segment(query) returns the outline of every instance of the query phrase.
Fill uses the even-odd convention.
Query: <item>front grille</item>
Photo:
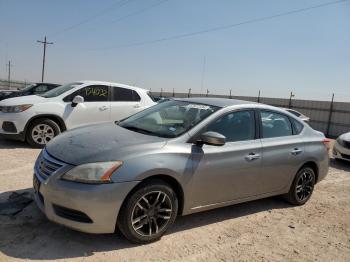
[[[37,160],[35,165],[35,169],[37,174],[44,179],[46,179],[54,173],[66,165],[65,163],[54,158],[47,153],[45,149],[44,149]]]
[[[56,214],[57,215],[66,219],[84,223],[91,223],[93,222],[90,217],[88,217],[85,213],[75,210],[67,208],[53,204],[53,208]]]

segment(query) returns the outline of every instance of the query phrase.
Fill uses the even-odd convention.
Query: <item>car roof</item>
[[[249,101],[240,100],[234,99],[220,98],[195,97],[191,98],[177,98],[174,100],[183,101],[197,103],[199,103],[213,106],[222,107],[222,108],[237,105],[248,105],[252,104],[256,105],[257,103]]]
[[[39,85],[40,84],[49,85],[53,85],[60,86],[60,84],[53,83],[43,82],[37,82],[33,84]]]
[[[88,84],[105,85],[114,86],[123,87],[137,91],[140,91],[145,92],[149,91],[149,90],[138,87],[128,85],[119,83],[111,82],[101,81],[87,80],[84,80],[80,81],[75,81],[84,84]]]

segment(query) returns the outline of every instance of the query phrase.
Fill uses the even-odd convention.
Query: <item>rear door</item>
[[[111,86],[111,116],[112,120],[120,120],[125,118],[137,112],[142,110],[141,103],[141,99],[137,92],[131,89],[113,86]]]
[[[94,124],[98,123],[107,122],[111,120],[110,113],[110,90],[109,86],[103,85],[91,85],[82,88],[69,95],[63,99],[65,103],[65,110],[63,116],[64,121],[69,129],[89,124]],[[84,102],[76,105],[76,107],[72,106],[72,102],[73,98],[78,95],[84,97]]]
[[[262,110],[260,113],[260,119],[262,150],[262,166],[261,193],[267,193],[281,190],[289,186],[297,171],[303,163],[304,153],[304,143],[302,137],[297,134],[293,129],[293,125],[290,118],[286,115],[282,113],[273,111],[266,111]]]

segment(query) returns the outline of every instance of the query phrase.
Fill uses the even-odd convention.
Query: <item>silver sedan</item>
[[[50,220],[77,230],[93,233],[112,233],[118,227],[128,240],[137,243],[147,243],[159,239],[174,222],[177,215],[184,215],[229,205],[282,194],[292,205],[302,205],[310,199],[315,184],[323,179],[329,170],[328,141],[322,133],[314,130],[298,118],[284,110],[261,104],[228,99],[202,98],[192,98],[163,102],[119,122],[87,126],[63,133],[50,142],[38,157],[34,170],[34,178],[35,199],[37,204]]]

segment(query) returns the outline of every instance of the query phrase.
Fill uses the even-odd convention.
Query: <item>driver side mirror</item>
[[[203,133],[200,137],[200,142],[204,144],[216,146],[223,146],[226,142],[226,137],[219,133],[211,131],[210,131]]]
[[[78,95],[74,97],[72,101],[72,107],[76,107],[79,103],[83,103],[84,102],[84,98],[81,96]]]

